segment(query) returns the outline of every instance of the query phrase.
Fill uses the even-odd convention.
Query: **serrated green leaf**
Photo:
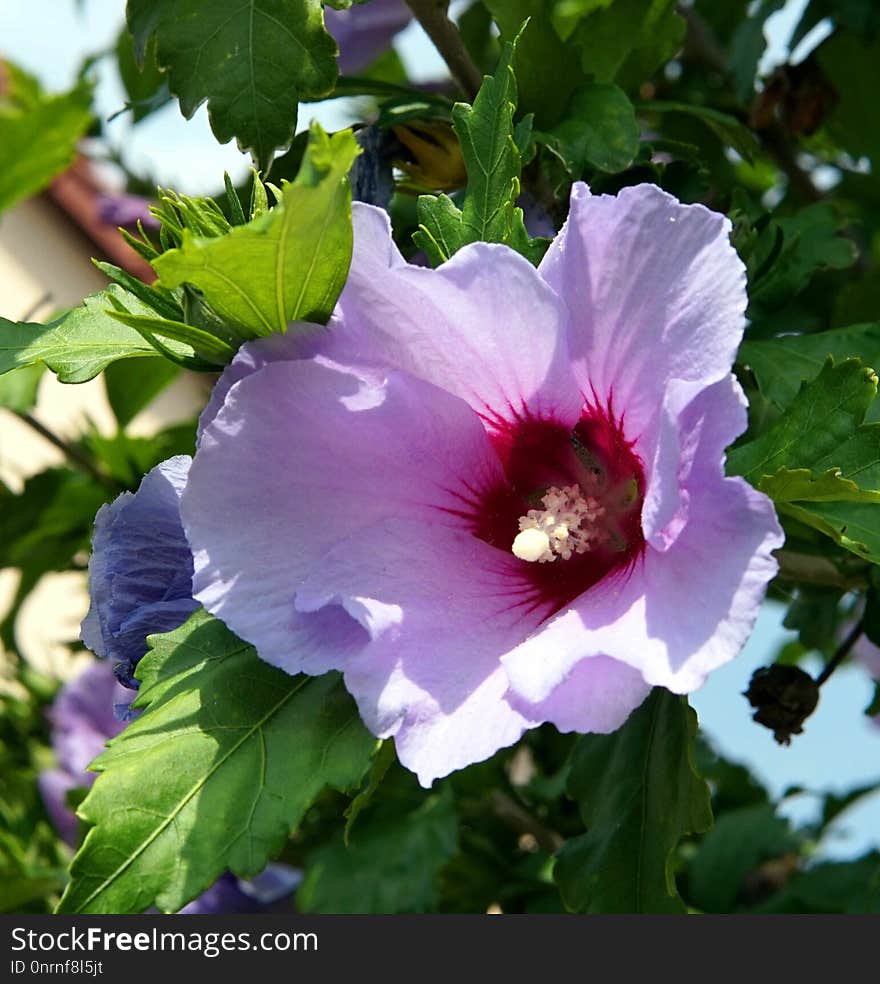
[[[485,77],[472,106],[458,102],[453,109],[453,126],[459,139],[468,175],[467,189],[462,209],[462,242],[505,242],[510,234],[513,204],[519,192],[520,152],[514,140],[513,118],[517,101],[516,82],[512,67],[514,44],[505,47],[495,75]]]
[[[73,160],[77,142],[87,130],[92,118],[91,106],[92,86],[84,81],[69,93],[49,97],[41,92],[35,82],[19,70],[11,71],[8,65],[3,68],[13,79],[12,92],[0,100],[0,213],[46,187],[53,177],[66,169]],[[27,90],[22,100],[16,100],[16,86]]]
[[[461,212],[447,195],[432,196],[424,195],[419,197],[417,204],[419,227],[413,238],[415,245],[426,253],[431,264],[435,267],[449,259],[462,244],[461,221]]]
[[[0,375],[18,367],[43,363],[56,374],[62,383],[79,383],[91,379],[117,359],[136,357],[155,356],[155,349],[134,330],[121,324],[108,312],[112,298],[125,298],[128,305],[143,311],[149,311],[139,301],[114,284],[105,290],[87,297],[81,306],[72,310],[49,324],[15,323],[0,319]]]
[[[438,899],[438,874],[456,853],[458,842],[458,821],[450,788],[444,785],[438,793],[430,794],[415,809],[400,813],[386,809],[358,824],[347,847],[340,836],[308,857],[304,881],[297,893],[297,906],[301,911],[319,913],[392,913],[429,911]]]
[[[516,129],[513,122],[517,97],[512,62],[516,40],[506,44],[495,75],[485,77],[472,106],[458,102],[453,109],[453,126],[459,139],[467,174],[467,185],[461,210],[445,195],[420,197],[418,203],[419,228],[413,238],[417,246],[425,251],[434,266],[447,259],[465,244],[478,241],[505,243],[535,262],[543,253],[541,246],[534,248],[525,229],[521,210],[516,206],[522,162],[520,150],[515,138],[526,140],[529,127]]]
[[[709,788],[694,770],[692,745],[697,729],[696,716],[685,699],[656,687],[642,706],[613,735],[584,735],[574,752],[567,791],[577,803],[588,832],[567,842],[559,853],[554,875],[567,907],[575,911],[632,913],[685,911],[676,889],[672,867],[674,850],[684,834],[706,832],[712,825]]]
[[[797,501],[828,502],[844,501],[849,502],[880,502],[880,491],[873,489],[862,489],[853,481],[843,476],[840,469],[836,468],[818,474],[806,468],[796,469],[781,468],[771,475],[762,476],[759,487],[778,504]],[[880,433],[876,439],[880,446]]]
[[[820,372],[827,357],[832,355],[837,363],[853,356],[859,358],[867,365],[880,372],[880,322],[873,322],[807,335],[788,335],[764,340],[745,340],[740,348],[737,361],[752,370],[762,394],[781,408],[785,408],[793,401],[803,381],[815,378]],[[880,402],[874,400],[866,415],[867,420],[880,418]]]
[[[321,0],[128,0],[127,17],[137,51],[142,58],[151,35],[156,34],[156,63],[167,71],[170,89],[179,99],[181,111],[188,120],[207,99],[212,130],[221,144],[235,137],[241,149],[251,151],[261,170],[267,170],[275,150],[290,145],[296,129],[298,100],[323,96],[332,90],[337,74],[335,40],[324,30]]]
[[[287,330],[290,320],[327,321],[347,276],[352,246],[350,188],[346,176],[359,149],[350,130],[329,136],[314,124],[304,162],[295,181],[285,185],[282,200],[274,208],[246,224],[234,226],[226,235],[201,240],[184,231],[182,248],[169,250],[153,261],[164,287],[176,287],[187,281],[199,288],[212,308],[229,323],[240,326],[254,337]]]
[[[803,385],[794,400],[775,425],[754,440],[729,452],[728,473],[741,475],[775,499],[778,510],[828,535],[847,549],[872,562],[880,562],[880,527],[877,495],[880,490],[880,424],[863,425],[862,421],[877,392],[877,375],[854,358],[836,365],[830,357],[815,380]]]
[[[632,103],[618,86],[606,83],[591,83],[578,89],[572,97],[565,120],[554,128],[549,136],[552,145],[563,161],[570,175],[575,179],[580,179],[588,165],[610,173],[616,173],[630,167],[639,147],[639,129]]]
[[[335,673],[320,677],[290,676],[259,659],[254,649],[235,637],[220,621],[198,611],[182,628],[149,639],[152,649],[138,667],[142,686],[135,704],[144,710],[92,765],[100,774],[78,812],[92,826],[71,867],[72,880],[60,904],[59,912],[139,912],[155,904],[161,911],[175,911],[207,888],[227,868],[243,878],[257,874],[280,850],[316,795],[329,786],[343,791],[360,783],[376,741],[360,723],[355,707]]]
[[[728,472],[746,477],[754,484],[782,468],[792,469],[808,467],[814,472],[834,467],[840,447],[854,436],[877,392],[877,377],[872,369],[864,367],[857,359],[849,359],[837,365],[829,357],[816,379],[804,384],[787,410],[774,426],[754,440],[732,450],[728,456]]]

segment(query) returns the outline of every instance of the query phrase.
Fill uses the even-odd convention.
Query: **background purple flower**
[[[394,35],[408,25],[413,15],[403,0],[371,0],[365,4],[355,4],[347,10],[341,11],[325,8],[324,17],[327,30],[335,39],[339,47],[339,69],[342,74],[355,74],[369,67],[389,46]]]
[[[52,745],[57,761],[57,768],[43,772],[39,779],[40,790],[49,816],[64,841],[73,847],[77,840],[78,820],[67,804],[67,793],[76,788],[90,786],[97,775],[87,771],[89,764],[102,751],[106,741],[120,733],[126,725],[114,714],[114,707],[121,702],[129,703],[130,695],[117,681],[110,666],[105,663],[95,663],[62,688],[49,711]]]
[[[150,212],[151,200],[142,196],[130,194],[103,194],[98,197],[98,208],[101,221],[110,226],[133,228],[140,222],[145,229],[159,230],[160,226],[159,220]]]
[[[146,650],[146,635],[173,630],[199,607],[192,597],[193,560],[180,520],[179,505],[191,460],[188,456],[178,456],[165,461],[147,473],[136,493],[124,493],[111,503],[102,506],[96,517],[89,568],[90,609],[81,627],[82,640],[96,655],[113,660],[116,677],[127,687],[135,689],[134,669]]]
[[[730,372],[745,324],[745,275],[729,240],[729,222],[701,206],[685,206],[650,184],[595,198],[582,184],[573,190],[570,216],[538,270],[508,247],[474,242],[434,271],[407,264],[393,243],[387,215],[369,206],[354,205],[354,254],[347,284],[328,328],[247,345],[227,372],[202,420],[201,440],[182,502],[184,524],[195,555],[194,595],[269,661],[291,672],[341,671],[367,725],[379,737],[394,736],[399,757],[426,784],[514,742],[527,729],[548,721],[563,730],[607,732],[619,727],[655,684],[686,694],[740,650],[754,623],[783,538],[770,501],[741,480],[724,478],[724,451],[746,425],[744,395]],[[520,532],[533,542],[518,550]]]
[[[302,880],[302,871],[283,864],[271,863],[255,878],[242,880],[227,872],[202,894],[180,910],[180,914],[197,915],[228,913],[263,913],[293,911],[292,896]]]
[[[62,839],[73,848],[77,845],[79,822],[66,799],[71,790],[90,787],[97,777],[97,773],[88,771],[88,766],[103,750],[106,742],[120,733],[126,725],[114,715],[114,705],[131,695],[116,680],[109,664],[97,662],[61,689],[49,712],[52,746],[57,759],[57,767],[43,772],[39,778],[39,787],[49,817]],[[179,911],[188,914],[266,912],[290,910],[292,895],[301,880],[300,871],[284,864],[271,864],[254,879],[240,880],[227,872],[205,892]]]

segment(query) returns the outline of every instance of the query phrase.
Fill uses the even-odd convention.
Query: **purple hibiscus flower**
[[[372,62],[387,49],[395,35],[409,24],[413,14],[402,0],[371,0],[366,5],[356,4],[347,10],[341,11],[325,8],[324,13],[325,27],[337,42],[339,49],[339,71],[344,74],[355,74],[369,67]]]
[[[144,477],[136,493],[124,493],[100,509],[96,517],[89,571],[90,609],[81,627],[81,639],[99,657],[112,659],[117,677],[124,686],[135,690],[134,668],[146,651],[147,634],[170,631],[184,622],[198,607],[192,596],[193,561],[180,519],[179,504],[191,459],[185,455],[162,462]]]
[[[489,756],[541,722],[583,732],[614,731],[655,684],[686,694],[739,652],[754,623],[783,538],[770,501],[740,479],[723,477],[724,448],[746,427],[745,399],[730,370],[744,329],[745,270],[729,243],[729,221],[701,206],[685,206],[650,184],[599,197],[577,184],[567,222],[537,270],[506,246],[471,243],[435,271],[407,265],[393,243],[387,216],[377,208],[354,206],[354,257],[347,284],[328,329],[307,325],[245,346],[219,383],[203,417],[200,443],[182,500],[183,522],[195,556],[194,595],[270,662],[292,673],[340,670],[367,726],[379,737],[394,736],[400,760],[425,783]]]
[[[117,681],[109,663],[95,663],[63,688],[57,696],[49,713],[52,745],[59,765],[55,769],[44,771],[39,778],[40,791],[50,818],[62,839],[72,847],[77,844],[78,820],[66,801],[68,793],[75,788],[88,788],[98,775],[87,770],[91,762],[102,752],[107,741],[120,733],[124,726],[114,715],[113,706],[130,695]],[[270,864],[260,875],[246,882],[226,873],[205,892],[179,911],[187,914],[261,912],[290,909],[292,895],[301,880],[301,872],[284,864]]]

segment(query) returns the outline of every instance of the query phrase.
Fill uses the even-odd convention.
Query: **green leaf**
[[[128,0],[127,16],[137,52],[143,56],[150,37],[155,33],[157,65],[168,72],[169,88],[178,97],[183,115],[189,120],[200,104],[207,100],[212,130],[221,144],[235,137],[242,151],[251,151],[261,170],[267,170],[275,150],[289,145],[295,134],[298,100],[326,95],[336,82],[336,41],[324,30],[321,0]]]
[[[521,98],[521,111],[533,114],[539,129],[549,129],[561,120],[569,97],[576,88],[587,80],[580,63],[580,52],[573,46],[563,42],[549,17],[547,0],[485,0],[485,5],[491,13],[500,31],[502,42],[511,43],[518,38],[514,65]]]
[[[793,401],[803,381],[815,378],[821,370],[828,356],[833,356],[837,363],[851,357],[860,358],[868,366],[880,372],[880,321],[806,335],[788,335],[770,339],[742,342],[737,361],[752,370],[762,394],[782,409]],[[874,401],[866,415],[868,420],[880,418],[880,402]]]
[[[734,87],[741,102],[747,103],[751,100],[755,87],[755,80],[759,63],[767,45],[764,29],[765,22],[773,14],[784,6],[786,0],[759,0],[750,16],[741,20],[734,31],[731,42],[731,52],[728,64]]]
[[[61,468],[44,471],[28,479],[20,495],[15,495],[0,483],[0,568],[13,567],[22,573],[14,598],[0,621],[0,642],[10,650],[16,649],[14,624],[19,605],[46,572],[71,569],[75,555],[87,550],[96,512],[108,497],[108,491],[84,474]]]
[[[750,278],[749,316],[753,318],[762,313],[778,310],[805,289],[815,275],[824,271],[845,269],[853,265],[858,254],[852,241],[841,234],[845,222],[829,202],[821,202],[802,209],[793,216],[777,219],[762,239],[765,258],[773,261],[766,274]],[[777,247],[776,229],[782,232],[782,246],[775,257]]]
[[[521,167],[520,151],[515,142],[513,120],[517,102],[516,82],[512,67],[514,44],[506,45],[494,77],[486,75],[472,106],[457,102],[452,113],[454,130],[459,138],[468,176],[467,188],[462,209],[462,242],[506,242],[510,235],[515,200],[519,192],[519,178]]]
[[[591,83],[575,91],[569,106],[566,119],[550,132],[552,144],[574,179],[580,178],[589,165],[611,174],[622,171],[630,166],[639,148],[639,128],[632,104],[627,96],[618,86],[606,83]]]
[[[658,68],[676,53],[682,45],[686,27],[684,19],[679,15],[674,0],[614,0],[584,16],[571,33],[571,42],[580,48],[583,71],[601,82],[617,81],[623,88],[632,91],[654,74]]]
[[[880,562],[880,524],[877,517],[880,494],[880,424],[862,424],[867,410],[877,393],[877,375],[854,358],[836,365],[830,357],[816,379],[803,385],[794,400],[775,425],[754,440],[729,452],[728,473],[741,475],[775,500],[778,510],[830,536],[847,549],[872,562]]]
[[[295,181],[285,185],[281,201],[275,207],[245,225],[237,225],[220,237],[195,239],[189,231],[183,232],[183,245],[156,258],[153,263],[164,287],[176,287],[186,282],[197,286],[213,309],[226,321],[244,328],[254,337],[287,330],[289,321],[300,320],[326,323],[347,276],[352,246],[350,190],[346,175],[359,149],[350,130],[329,136],[314,124],[304,162]]]
[[[458,820],[449,786],[441,786],[439,792],[428,795],[415,809],[400,813],[388,808],[380,810],[358,824],[347,847],[340,836],[308,857],[304,881],[297,893],[297,906],[301,911],[319,913],[380,913],[425,912],[435,906],[439,895],[438,877],[441,870],[456,854],[458,843]]]
[[[170,97],[167,87],[165,75],[158,67],[156,63],[154,43],[147,44],[140,66],[135,54],[133,37],[128,30],[124,29],[120,32],[116,47],[117,68],[127,96],[127,105],[132,109],[132,122],[138,122],[166,103]]]
[[[765,860],[779,857],[795,849],[798,843],[787,820],[776,815],[774,807],[770,804],[757,804],[729,811],[718,817],[714,828],[708,833],[688,866],[689,901],[706,912],[722,913],[731,911],[743,889],[747,876]]]
[[[92,826],[71,867],[72,880],[60,904],[59,912],[140,912],[155,904],[161,911],[175,911],[208,887],[227,868],[240,877],[254,876],[278,853],[312,801],[327,785],[343,791],[360,783],[376,741],[364,728],[336,673],[320,677],[290,676],[262,661],[253,648],[236,638],[220,621],[198,611],[186,624],[173,632],[149,638],[152,649],[138,667],[141,688],[134,706],[145,709],[92,765],[100,774],[78,812]]]
[[[90,110],[92,91],[90,83],[82,82],[68,94],[49,96],[42,93],[34,80],[5,62],[2,69],[10,84],[11,92],[0,89],[0,213],[46,187],[52,179],[70,165],[75,154],[77,142],[89,127],[92,117]]]
[[[21,367],[0,376],[0,407],[21,413],[28,413],[34,406],[37,399],[37,392],[40,381],[45,371],[45,366],[41,364],[35,364]]]
[[[173,426],[146,437],[129,436],[124,430],[108,436],[94,429],[89,430],[82,438],[83,447],[104,472],[131,491],[136,490],[146,472],[172,456],[183,454],[191,456],[195,454],[196,422],[192,421]]]
[[[865,100],[863,94],[875,78],[880,50],[880,39],[875,31],[869,32],[867,37],[859,37],[854,31],[838,30],[815,52],[818,62],[839,97],[830,112],[827,125],[830,133],[855,160],[864,155],[872,161],[874,175],[880,160],[880,107],[875,100]]]
[[[519,179],[522,163],[521,152],[516,141],[513,120],[516,108],[516,80],[511,66],[516,42],[506,44],[495,75],[485,77],[472,107],[458,102],[453,109],[453,126],[459,139],[468,179],[461,211],[448,196],[421,196],[418,201],[419,229],[413,239],[435,265],[447,259],[463,245],[476,241],[505,243],[535,261],[535,254],[524,226],[522,212],[515,204],[520,190]]]
[[[637,104],[638,109],[648,112],[684,114],[698,119],[715,134],[724,146],[729,146],[740,154],[747,162],[751,163],[760,149],[759,143],[753,133],[735,117],[707,106],[669,101],[655,101]]]
[[[840,619],[839,607],[843,592],[840,588],[803,584],[797,586],[796,592],[784,618],[784,627],[798,631],[798,640],[803,650],[824,652],[835,649]]]
[[[343,834],[344,841],[347,847],[352,828],[357,818],[372,801],[373,797],[390,767],[396,760],[396,751],[393,741],[386,740],[381,742],[375,753],[364,787],[356,795],[345,812],[346,823]]]
[[[656,687],[642,705],[615,734],[583,736],[574,753],[567,790],[577,803],[588,832],[569,841],[559,853],[554,875],[566,905],[574,911],[632,913],[685,911],[677,892],[673,870],[673,852],[684,834],[705,832],[712,824],[709,789],[693,768],[693,740],[697,730],[696,716],[683,698]]]
[[[105,370],[104,377],[108,400],[120,428],[125,428],[138,413],[142,410],[179,375],[179,368],[165,359],[155,358],[149,361],[136,362],[123,361],[112,364]]]
[[[112,298],[125,299],[130,306],[147,311],[136,299],[113,284],[107,290],[88,296],[81,307],[73,309],[49,324],[13,323],[0,318],[0,375],[16,368],[43,363],[56,374],[62,383],[78,383],[90,380],[115,360],[132,357],[155,356],[155,350],[139,333],[119,323],[108,311]]]

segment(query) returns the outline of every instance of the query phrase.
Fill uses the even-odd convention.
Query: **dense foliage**
[[[135,120],[175,99],[187,119],[206,101],[217,141],[234,140],[255,166],[243,188],[228,180],[201,198],[159,189],[149,221],[121,232],[157,275],[150,285],[108,262],[98,263],[110,285],[44,324],[0,320],[0,407],[33,425],[39,380],[46,371],[71,385],[102,375],[119,428],[111,437],[92,430],[67,447],[67,462],[30,477],[19,491],[0,486],[0,567],[18,571],[17,591],[0,627],[8,664],[0,693],[0,911],[176,912],[225,874],[251,879],[276,859],[304,872],[295,905],[307,912],[735,912],[880,912],[880,848],[852,861],[821,860],[823,838],[842,811],[877,787],[823,795],[820,819],[796,826],[745,766],[721,758],[702,736],[687,698],[660,687],[612,734],[559,733],[550,723],[526,732],[518,743],[424,788],[398,761],[393,740],[374,738],[337,674],[289,676],[204,610],[144,643],[134,717],[95,762],[99,780],[66,793],[82,824],[73,852],[53,827],[38,790],[38,776],[53,765],[47,710],[59,686],[17,654],[16,616],[45,573],[86,568],[96,512],[171,455],[194,453],[197,421],[144,438],[126,430],[135,416],[184,371],[213,382],[246,342],[330,321],[348,275],[352,252],[352,197],[387,208],[402,255],[436,268],[473,242],[504,244],[537,266],[567,214],[571,184],[585,180],[596,195],[647,182],[731,218],[733,243],[748,277],[747,327],[734,370],[749,400],[749,428],[727,453],[727,470],[771,498],[786,535],[768,598],[787,607],[786,624],[799,634],[748,692],[758,721],[794,743],[836,665],[880,645],[880,121],[874,92],[880,51],[880,11],[873,0],[808,0],[788,47],[809,40],[804,56],[761,72],[769,20],[783,0],[485,0],[456,4],[449,22],[442,1],[409,3],[452,71],[433,86],[412,83],[388,36],[356,74],[339,74],[330,14],[318,0],[130,2],[118,45],[97,64],[116,62]],[[80,139],[110,126],[90,113],[93,58],[70,93],[49,94],[3,50],[0,65],[0,214],[43,188],[71,163]],[[311,101],[356,97],[356,128],[329,134],[309,119]],[[354,35],[362,19],[385,0],[340,1]],[[815,681],[798,664],[819,654],[827,667]],[[127,175],[132,192],[148,190],[150,175]],[[874,706],[839,708],[841,715],[879,714]],[[816,790],[832,786],[833,776],[815,775]]]

